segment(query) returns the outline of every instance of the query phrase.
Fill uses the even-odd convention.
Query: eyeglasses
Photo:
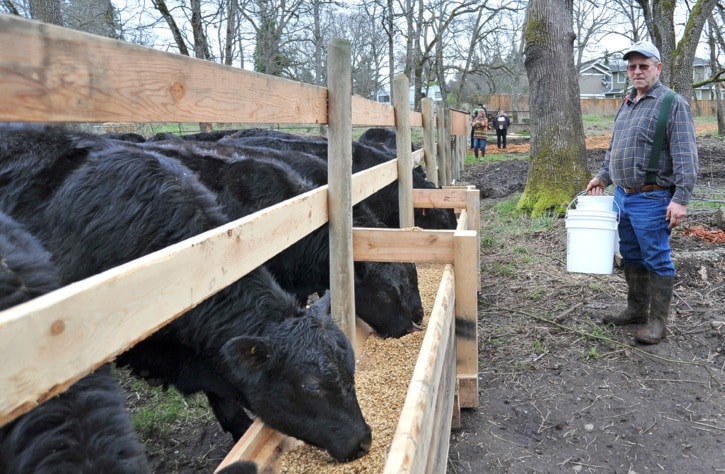
[[[643,64],[633,64],[627,65],[627,70],[631,72],[636,71],[638,67],[642,72],[645,72],[649,70],[649,68],[653,65],[645,63]]]

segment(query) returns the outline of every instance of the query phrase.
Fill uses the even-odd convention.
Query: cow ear
[[[331,311],[331,295],[329,290],[327,290],[324,295],[314,302],[309,308],[309,313],[314,314],[321,316],[329,315]]]
[[[244,336],[240,336],[230,339],[222,348],[222,353],[226,361],[233,367],[241,365],[245,365],[253,368],[261,365],[267,361],[271,355],[272,351],[271,346],[266,338]]]

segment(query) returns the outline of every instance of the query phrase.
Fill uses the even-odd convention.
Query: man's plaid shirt
[[[613,137],[597,177],[605,183],[624,187],[639,188],[645,184],[646,170],[650,157],[661,104],[668,88],[658,81],[637,103],[634,102],[635,90],[628,96],[615,117]],[[699,169],[695,130],[690,107],[686,100],[680,95],[675,95],[673,102],[660,155],[657,184],[669,187],[674,185],[676,189],[672,200],[683,205],[687,205],[696,182]]]

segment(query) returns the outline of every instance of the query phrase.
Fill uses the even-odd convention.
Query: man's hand
[[[586,188],[586,193],[590,195],[598,196],[603,194],[606,187],[604,183],[600,179],[595,177],[589,182]]]
[[[687,207],[681,204],[671,201],[667,209],[666,214],[666,218],[669,222],[669,228],[671,229],[682,223],[684,219],[687,214]]]

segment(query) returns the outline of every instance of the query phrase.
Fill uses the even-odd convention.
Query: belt
[[[642,192],[647,192],[656,190],[660,190],[669,189],[668,187],[655,184],[648,185],[644,185],[639,188],[622,187],[623,191],[627,194],[632,194]]]

